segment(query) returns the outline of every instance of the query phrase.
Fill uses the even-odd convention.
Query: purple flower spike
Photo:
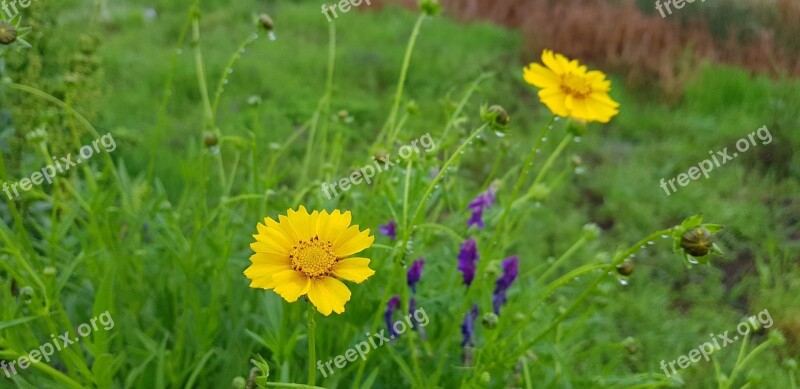
[[[474,346],[474,341],[475,323],[479,313],[478,310],[478,305],[474,304],[471,310],[466,314],[463,322],[461,327],[463,338],[461,345],[462,347],[467,345]]]
[[[393,240],[396,240],[396,224],[394,220],[390,220],[386,225],[379,226],[379,231],[383,234],[389,237]]]
[[[478,195],[468,206],[467,209],[472,211],[472,214],[470,218],[467,222],[468,227],[476,225],[480,228],[484,228],[484,223],[482,218],[483,212],[494,204],[496,200],[495,190],[493,186],[490,186],[487,190]]]
[[[421,277],[424,263],[424,258],[420,258],[415,260],[409,269],[407,273],[407,283],[413,292],[416,292],[416,285],[419,281]]]
[[[396,309],[400,308],[401,302],[399,296],[394,295],[387,304],[387,308],[385,314],[385,321],[389,331],[390,336],[394,336],[394,337],[398,336],[398,335],[393,328],[392,324],[392,318],[393,314]]]
[[[469,287],[473,281],[476,271],[476,264],[479,258],[476,241],[472,238],[470,238],[461,244],[458,256],[458,270],[463,273],[463,281],[465,285]]]
[[[502,262],[503,269],[503,273],[497,281],[493,296],[493,306],[495,314],[499,315],[501,306],[506,303],[507,299],[506,293],[508,289],[517,277],[518,275],[518,270],[519,260],[517,256],[513,256],[506,259]]]

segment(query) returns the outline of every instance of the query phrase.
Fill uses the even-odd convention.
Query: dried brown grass
[[[714,38],[705,20],[697,19],[682,23],[676,17],[662,18],[658,15],[646,15],[629,0],[616,5],[604,0],[441,0],[448,13],[464,21],[485,20],[520,30],[526,36],[526,47],[531,58],[546,47],[584,61],[589,61],[627,75],[632,82],[652,84],[656,80],[667,96],[679,96],[684,82],[702,61],[736,65],[759,74],[800,77],[800,61],[797,54],[800,48],[800,0],[778,0],[762,3],[760,7],[770,7],[777,19],[774,27],[745,32],[735,25],[728,26],[728,38],[724,40]],[[374,0],[375,3],[389,1],[415,8],[416,0]],[[786,37],[796,37],[786,42],[776,42],[776,34]]]

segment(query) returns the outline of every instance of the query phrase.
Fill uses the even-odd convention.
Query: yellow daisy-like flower
[[[544,50],[542,54],[542,62],[545,66],[534,62],[524,69],[524,78],[526,82],[541,89],[539,93],[540,100],[556,115],[586,121],[595,121],[606,123],[613,117],[617,115],[619,104],[611,99],[608,93],[611,88],[611,84],[604,73],[599,71],[589,71],[576,60],[570,60],[549,50]]]
[[[376,273],[368,267],[370,262],[368,258],[348,257],[369,248],[374,240],[369,229],[359,232],[359,225],[351,226],[351,215],[349,211],[342,213],[338,210],[308,213],[304,206],[300,206],[298,211],[288,210],[286,216],[280,215],[277,222],[269,217],[265,218],[264,224],[257,224],[258,234],[253,235],[256,240],[250,247],[256,252],[250,258],[252,264],[244,273],[251,282],[250,288],[272,289],[288,302],[295,302],[300,296],[307,295],[318,311],[327,317],[332,312],[343,313],[345,303],[350,300],[351,292],[339,279],[360,283]]]

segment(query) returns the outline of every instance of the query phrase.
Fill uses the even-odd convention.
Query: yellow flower
[[[288,302],[295,302],[299,297],[307,294],[308,298],[323,315],[328,316],[332,312],[343,313],[345,303],[350,300],[351,292],[339,279],[360,283],[376,273],[368,267],[370,260],[366,258],[348,257],[369,248],[374,240],[369,229],[360,232],[358,224],[350,227],[351,215],[349,211],[342,213],[338,210],[308,213],[304,206],[300,206],[298,211],[288,210],[286,216],[280,215],[277,222],[267,216],[264,223],[257,226],[258,234],[253,235],[256,240],[250,247],[256,252],[250,258],[252,265],[243,273],[252,281],[250,288],[272,289]]]
[[[542,62],[545,66],[534,62],[524,69],[524,78],[526,82],[541,89],[539,93],[540,100],[556,115],[587,121],[609,122],[611,118],[617,115],[619,104],[612,100],[608,93],[611,88],[611,84],[604,73],[599,71],[589,71],[576,60],[569,60],[561,54],[556,54],[549,50],[544,50],[542,54]]]

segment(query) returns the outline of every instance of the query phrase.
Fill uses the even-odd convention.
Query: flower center
[[[564,93],[576,97],[583,98],[592,93],[592,87],[585,77],[571,73],[566,73],[561,76],[561,87]]]
[[[332,243],[320,241],[317,235],[307,241],[301,241],[294,247],[289,256],[291,260],[293,269],[302,273],[311,278],[327,276],[331,271],[333,266],[337,260],[332,248]]]

